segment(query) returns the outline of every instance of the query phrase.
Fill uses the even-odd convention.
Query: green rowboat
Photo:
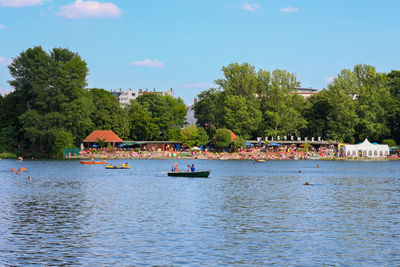
[[[188,172],[168,172],[168,176],[177,177],[183,177],[196,178],[194,177],[203,178],[207,178],[209,176],[210,172],[210,170],[206,171],[202,171]]]

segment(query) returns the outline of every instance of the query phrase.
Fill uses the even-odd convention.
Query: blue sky
[[[247,62],[259,68],[271,71],[277,68],[285,69],[296,74],[302,86],[320,89],[325,88],[330,77],[335,76],[344,68],[350,68],[359,63],[374,65],[379,72],[388,72],[394,69],[400,70],[400,0],[256,0],[252,1],[220,0],[149,0],[145,1],[123,0],[102,0],[96,1],[74,0],[0,0],[0,92],[4,93],[12,89],[6,82],[11,79],[6,65],[22,51],[37,45],[49,50],[55,47],[66,47],[80,55],[89,66],[88,86],[108,89],[149,88],[166,89],[173,88],[176,96],[183,98],[190,105],[196,95],[212,86],[213,81],[222,77],[221,68],[233,62]]]

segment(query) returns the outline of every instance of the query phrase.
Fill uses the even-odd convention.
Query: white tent
[[[366,138],[361,144],[351,145],[344,145],[344,152],[346,156],[351,157],[385,157],[389,155],[389,146],[387,145],[371,144]]]

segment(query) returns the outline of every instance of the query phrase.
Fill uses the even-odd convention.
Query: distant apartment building
[[[115,90],[111,90],[111,94],[116,96],[118,98],[120,105],[124,105],[129,104],[131,100],[135,99],[141,95],[150,94],[157,94],[167,96],[165,95],[175,96],[171,87],[169,90],[157,91],[154,87],[153,90],[149,90],[146,88],[145,90],[141,89],[137,90],[134,90],[130,88],[130,89],[123,91],[121,90],[123,89],[119,89],[119,91]]]
[[[305,98],[307,98],[317,93],[318,91],[317,89],[307,88],[303,88],[297,87],[293,90],[295,91],[290,92],[293,94],[296,93],[304,97]]]
[[[197,101],[197,98],[194,98],[194,104],[189,106],[187,106],[187,114],[185,118],[185,123],[186,121],[187,125],[192,126],[197,124],[197,119],[195,118],[194,105]]]

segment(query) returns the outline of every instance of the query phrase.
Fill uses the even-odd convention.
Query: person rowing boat
[[[176,163],[175,163],[172,168],[172,172],[181,172],[178,168],[178,164]]]

